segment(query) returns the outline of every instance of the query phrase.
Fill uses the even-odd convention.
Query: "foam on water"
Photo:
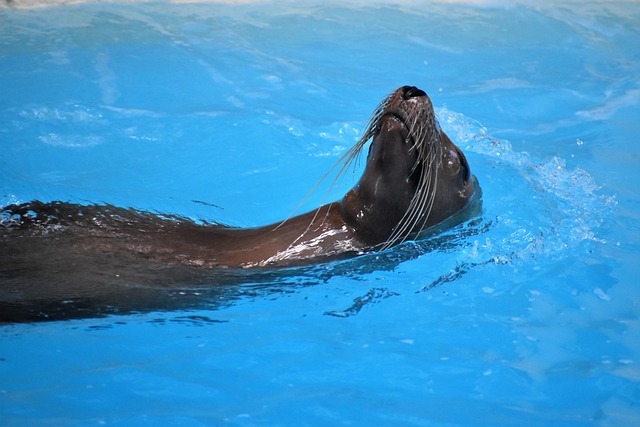
[[[460,143],[464,150],[481,156],[477,162],[480,167],[480,175],[486,177],[488,191],[499,191],[500,203],[496,203],[492,193],[486,196],[485,209],[492,214],[495,207],[495,226],[503,228],[503,233],[511,235],[513,239],[503,238],[499,246],[503,248],[514,248],[513,254],[519,256],[529,253],[556,257],[568,253],[569,249],[585,240],[607,243],[597,236],[597,230],[616,204],[615,197],[605,193],[587,172],[579,167],[574,169],[568,168],[564,159],[558,156],[547,159],[537,159],[527,152],[515,152],[508,141],[496,139],[489,135],[485,127],[461,114],[442,109],[437,113],[444,128],[450,130],[455,140]],[[527,243],[524,248],[517,249],[518,243]]]

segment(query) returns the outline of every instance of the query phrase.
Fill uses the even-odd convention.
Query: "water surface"
[[[26,10],[0,9],[0,205],[31,200],[108,203],[240,226],[256,226],[287,218],[324,172],[357,140],[377,102],[404,83],[419,86],[432,96],[442,128],[462,147],[483,189],[483,211],[476,220],[433,240],[411,242],[381,254],[272,275],[254,276],[220,294],[176,293],[175,298],[203,297],[196,309],[0,327],[0,412],[4,425],[278,425],[579,426],[633,426],[640,421],[640,350],[637,181],[640,83],[639,3],[594,2],[515,5],[497,2],[470,5],[427,2],[371,5],[303,2],[292,4],[84,4]],[[307,198],[303,210],[342,196],[359,175],[358,169],[327,194],[324,186]]]

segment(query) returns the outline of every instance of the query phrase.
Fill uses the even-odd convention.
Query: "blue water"
[[[262,225],[288,217],[322,175],[357,140],[377,102],[401,84],[417,85],[431,94],[442,127],[464,151],[483,189],[483,212],[475,222],[451,230],[442,247],[435,242],[408,243],[378,255],[247,281],[228,296],[202,302],[202,309],[0,327],[0,424],[4,426],[149,425],[208,426],[212,425],[629,426],[640,425],[640,224],[638,187],[640,154],[640,3],[586,2],[517,4],[499,1],[468,5],[421,2],[406,4],[313,3],[219,4],[88,4],[29,9],[0,8],[0,205],[36,199],[110,203],[240,226]],[[327,184],[306,199],[301,211],[341,197],[359,175],[358,169],[327,194]]]

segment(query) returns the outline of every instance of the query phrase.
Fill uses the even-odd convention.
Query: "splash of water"
[[[598,229],[617,204],[614,196],[603,194],[602,189],[593,179],[588,172],[580,168],[570,169],[563,158],[555,156],[549,159],[540,159],[528,153],[515,151],[509,142],[493,138],[481,124],[460,114],[444,108],[438,111],[438,116],[443,127],[461,147],[464,151],[477,158],[476,163],[483,162],[480,169],[492,172],[480,178],[486,194],[499,195],[498,200],[485,199],[485,216],[494,218],[494,228],[483,245],[475,241],[477,257],[483,251],[501,259],[541,256],[557,259],[564,257],[571,249],[584,242],[608,243],[598,236]]]

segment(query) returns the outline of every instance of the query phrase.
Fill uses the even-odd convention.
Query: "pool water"
[[[640,424],[640,244],[638,179],[640,112],[640,2],[410,2],[406,3],[322,2],[223,4],[124,3],[63,5],[22,9],[18,0],[0,10],[0,206],[32,200],[101,203],[182,215],[246,228],[286,219],[304,199],[300,212],[341,197],[359,176],[362,165],[331,189],[329,180],[305,200],[307,192],[358,138],[378,101],[400,85],[416,85],[431,95],[443,130],[463,149],[483,191],[482,213],[440,236],[347,261],[260,275],[247,274],[243,283],[213,294],[202,290],[198,304],[185,309],[43,323],[0,326],[0,425],[156,425],[204,426],[219,425],[634,426]]]

